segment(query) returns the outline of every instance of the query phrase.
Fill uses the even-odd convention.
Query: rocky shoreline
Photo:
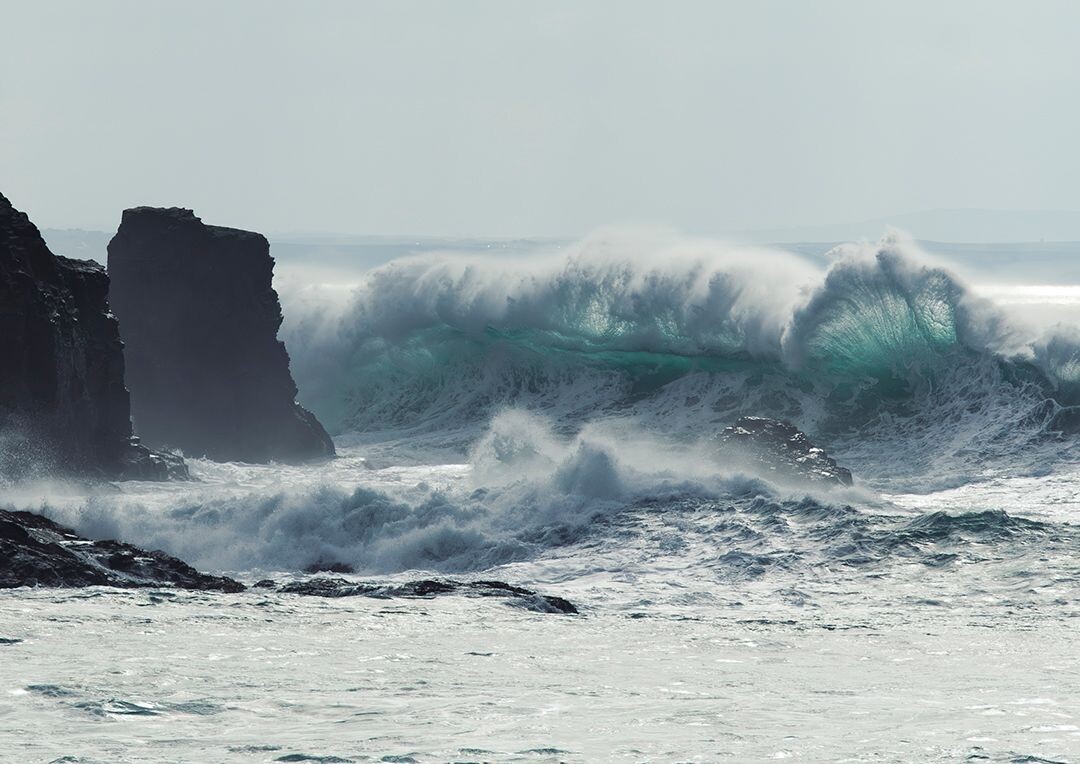
[[[203,592],[238,593],[247,591],[250,587],[231,578],[201,573],[182,561],[162,551],[148,551],[116,540],[92,540],[78,535],[72,530],[33,512],[0,510],[0,589],[25,587],[74,588],[101,586],[125,589],[170,587]],[[252,591],[331,598],[350,597],[425,599],[449,595],[490,598],[534,612],[557,614],[577,614],[579,609],[564,598],[540,594],[532,590],[498,581],[459,581],[447,579],[424,579],[400,583],[376,583],[315,575],[302,579],[279,583],[267,579],[253,584]]]

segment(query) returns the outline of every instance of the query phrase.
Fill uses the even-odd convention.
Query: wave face
[[[1015,471],[1020,452],[1035,465],[1063,448],[1059,432],[1069,428],[1080,371],[1080,342],[1064,333],[1041,335],[1014,323],[896,232],[874,245],[849,245],[833,251],[825,271],[796,255],[763,249],[733,249],[707,241],[611,231],[529,260],[438,254],[396,261],[368,273],[348,302],[337,311],[295,309],[285,333],[304,400],[337,433],[393,432],[464,450],[497,412],[508,405],[541,412],[569,431],[596,419],[628,417],[649,429],[696,438],[746,413],[786,418],[828,443],[873,477],[923,474],[934,465],[970,472],[989,459],[1005,459]]]

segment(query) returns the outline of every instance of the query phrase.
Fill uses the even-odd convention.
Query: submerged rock
[[[36,473],[55,472],[98,475],[110,478],[162,479],[187,476],[182,460],[167,454],[154,454],[132,436],[123,351],[116,320],[108,306],[109,278],[99,264],[53,255],[29,218],[0,194],[0,478],[17,478]]]
[[[382,584],[351,581],[339,578],[316,577],[288,583],[276,588],[281,593],[335,598],[339,597],[362,596],[381,598],[425,598],[448,594],[488,597],[500,597],[515,605],[539,612],[571,614],[579,613],[577,608],[565,598],[539,594],[531,590],[498,581],[469,581],[465,582],[440,579],[427,579],[395,584]],[[269,581],[260,581],[258,586],[268,588]]]
[[[182,561],[161,551],[147,551],[119,541],[94,541],[79,536],[73,531],[42,516],[27,512],[0,510],[0,589],[27,586],[62,587],[110,586],[126,588],[151,587],[170,585],[184,589],[241,592],[246,588],[235,580],[201,573]]]
[[[853,481],[851,471],[842,467],[822,449],[814,445],[804,433],[789,423],[761,417],[745,416],[723,431],[717,438],[722,455],[737,460],[749,458],[768,471],[790,479],[829,483],[850,486]]]
[[[317,573],[326,572],[342,574],[351,574],[355,572],[353,567],[345,563],[333,561],[328,561],[320,559],[304,568],[304,573]]]
[[[334,455],[333,442],[313,414],[295,402],[297,390],[290,373],[288,352],[276,336],[282,320],[279,298],[272,286],[273,264],[267,240],[259,233],[206,225],[189,209],[141,207],[124,211],[120,228],[108,246],[108,269],[113,282],[111,299],[127,348],[128,377],[136,432],[150,445],[181,448],[188,456],[205,456],[220,461],[297,462]]]

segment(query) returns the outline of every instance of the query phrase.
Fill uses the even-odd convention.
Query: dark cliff
[[[22,477],[39,472],[60,472],[131,478],[159,479],[187,474],[183,464],[173,456],[153,454],[132,439],[128,393],[124,383],[124,358],[117,323],[108,306],[109,280],[103,268],[95,263],[55,256],[27,217],[0,194],[0,477]]]
[[[141,207],[124,211],[119,230],[108,246],[108,269],[112,280],[111,299],[126,344],[127,382],[132,392],[132,408],[136,432],[149,444],[181,448],[186,454],[226,461],[266,462],[271,461],[296,462],[334,455],[333,443],[314,415],[295,402],[297,390],[289,370],[289,357],[277,334],[282,318],[278,297],[272,286],[273,261],[266,238],[257,233],[203,224],[190,209]]]

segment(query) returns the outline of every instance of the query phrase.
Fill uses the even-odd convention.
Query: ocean
[[[255,589],[231,595],[170,590],[19,589],[0,592],[0,762],[672,761],[1067,762],[1080,760],[1080,471],[1076,434],[1080,424],[1080,304],[1067,251],[1036,258],[1028,272],[993,247],[981,260],[977,244],[932,252],[894,231],[879,242],[836,247],[739,247],[652,231],[610,230],[579,241],[460,251],[451,245],[355,269],[291,259],[278,267],[288,348],[301,399],[335,436],[340,458],[308,466],[225,464],[189,458],[195,482],[90,484],[44,477],[0,488],[0,505],[38,511],[91,537],[115,537],[245,581],[297,579],[313,563],[348,565],[355,580],[390,582],[428,577],[504,581],[573,601],[577,616],[538,612],[513,601],[452,595],[428,599],[312,598]],[[808,484],[722,457],[716,434],[744,414],[791,421],[856,477],[852,486]]]

